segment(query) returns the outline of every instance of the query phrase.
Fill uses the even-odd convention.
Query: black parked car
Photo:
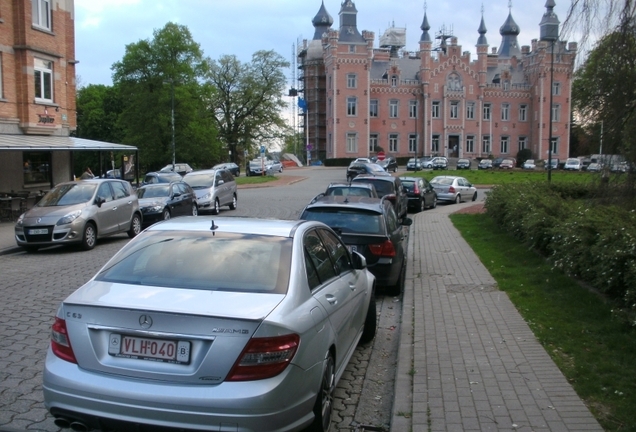
[[[375,188],[379,196],[387,198],[393,205],[399,220],[407,215],[408,207],[408,198],[400,179],[389,175],[377,176],[365,174],[361,174],[352,180],[352,184],[360,182],[372,184]]]
[[[322,196],[312,201],[302,212],[300,219],[321,221],[339,233],[342,239],[350,251],[356,251],[365,257],[368,270],[374,275],[379,286],[386,287],[389,294],[398,296],[404,288],[404,279],[407,256],[407,236],[404,235],[403,226],[408,226],[412,224],[412,219],[404,218],[400,223],[391,203],[385,199],[360,197]]]
[[[198,209],[195,192],[187,183],[180,180],[176,182],[145,185],[137,189],[137,194],[140,208],[143,215],[143,225],[148,226],[160,220],[167,220],[173,217],[191,215],[198,216]]]
[[[385,171],[390,172],[397,172],[398,168],[398,164],[396,158],[391,156],[387,156],[384,160],[379,160],[375,163],[382,167]]]
[[[413,209],[416,213],[424,210],[427,208],[435,208],[437,205],[437,195],[434,189],[426,179],[418,177],[399,177],[408,197],[408,208]]]
[[[368,174],[380,176],[391,176],[383,168],[378,165],[373,163],[357,162],[353,161],[349,166],[346,173],[347,181],[351,180],[357,176],[363,174]]]
[[[465,169],[469,170],[471,166],[471,162],[469,159],[463,158],[457,160],[456,167],[457,170]]]
[[[229,163],[223,163],[215,165],[212,169],[225,169],[229,171],[235,177],[239,177],[240,175],[240,168],[237,164],[232,162],[227,162]]]

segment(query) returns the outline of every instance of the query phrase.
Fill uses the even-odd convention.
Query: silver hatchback
[[[335,388],[359,342],[371,342],[376,332],[375,280],[361,255],[350,252],[335,232],[320,222],[189,216],[156,223],[126,245],[89,281],[62,302],[55,317],[43,375],[44,402],[58,426],[78,430],[190,430],[259,432],[298,431],[312,424],[314,430],[329,431]]]
[[[114,179],[91,179],[61,183],[52,189],[32,208],[20,216],[15,226],[15,237],[17,245],[34,252],[41,247],[65,244],[80,244],[85,251],[94,247],[98,238],[125,232],[132,238],[141,232],[142,219],[137,196],[128,182]]]
[[[226,169],[209,169],[211,170],[194,171],[185,175],[183,181],[190,185],[195,192],[199,212],[210,212],[217,215],[220,211],[220,207],[228,205],[231,210],[237,209],[237,185],[235,180],[231,173]]]

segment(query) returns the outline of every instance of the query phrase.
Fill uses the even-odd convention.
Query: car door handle
[[[357,287],[355,283],[349,283],[349,288],[353,291],[355,291]]]
[[[336,305],[337,303],[337,298],[335,296],[331,295],[326,295],[325,297],[328,302],[333,305]]]
[[[118,207],[114,207],[113,206],[112,211],[117,211]]]

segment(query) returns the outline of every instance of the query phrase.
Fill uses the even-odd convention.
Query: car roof
[[[380,198],[375,198],[359,196],[321,196],[310,203],[305,209],[320,208],[349,209],[361,209],[367,211],[371,211],[379,213],[383,213],[383,204],[384,200]]]
[[[431,181],[431,182],[436,179],[443,179],[441,178],[448,179],[464,179],[465,181],[465,178],[460,176],[435,176]]]
[[[363,188],[374,189],[375,188],[372,184],[368,183],[358,183],[354,184],[344,183],[330,183],[327,189],[337,187],[344,187],[348,188],[350,187],[359,188]]]
[[[402,181],[418,181],[423,178],[419,177],[413,177],[405,176],[401,176],[398,178]]]
[[[215,169],[208,169],[204,170],[194,171],[188,173],[183,177],[190,177],[198,175],[215,175],[217,171],[228,171],[224,168],[219,168]]]
[[[386,181],[395,182],[396,177],[394,177],[390,175],[384,175],[364,174],[360,174],[353,179],[352,182],[367,180],[373,180],[378,179],[382,181]]]
[[[259,219],[254,218],[236,217],[198,216],[185,216],[172,219],[153,225],[147,231],[195,231],[207,232],[211,231],[213,225],[216,232],[246,234],[265,235],[283,237],[292,237],[299,226],[307,221],[291,220]]]

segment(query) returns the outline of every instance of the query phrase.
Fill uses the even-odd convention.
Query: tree
[[[217,126],[219,138],[231,153],[232,162],[237,162],[238,152],[255,153],[260,145],[268,145],[275,141],[283,141],[288,132],[288,125],[282,117],[282,111],[286,104],[283,97],[286,80],[283,70],[290,64],[273,51],[258,51],[252,55],[251,63],[243,64],[233,55],[224,55],[218,61],[210,60],[207,80],[216,90],[211,99],[210,108]]]
[[[154,31],[152,40],[144,40],[127,45],[123,59],[113,65],[113,80],[119,91],[123,106],[120,125],[124,131],[123,142],[139,147],[141,164],[148,168],[155,169],[173,161],[173,142],[177,162],[187,162],[197,167],[208,167],[223,159],[221,146],[217,139],[213,120],[207,108],[207,102],[213,97],[213,90],[211,86],[202,82],[207,70],[207,64],[199,45],[193,39],[187,27],[169,22],[162,29]]]

